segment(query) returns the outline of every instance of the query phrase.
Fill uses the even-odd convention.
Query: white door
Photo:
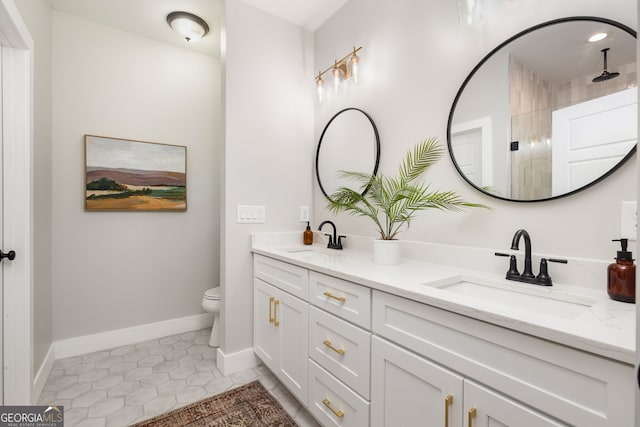
[[[452,135],[452,145],[457,165],[466,177],[477,186],[482,186],[482,154],[481,145],[482,131],[479,127],[465,132],[460,132]]]
[[[4,331],[3,320],[4,316],[4,312],[3,308],[4,304],[4,274],[0,274],[0,298],[2,302],[0,305],[0,331]],[[0,369],[0,405],[4,405],[4,375],[3,373],[4,369]],[[0,242],[3,242],[2,233],[3,228],[1,224],[3,224],[3,211],[2,207],[3,201],[1,197],[0,199]],[[0,339],[0,367],[4,367],[4,339]],[[2,150],[0,149],[0,190],[3,186],[1,165],[3,164],[2,155]],[[2,51],[4,48],[0,47],[0,74],[2,73]],[[2,118],[3,102],[0,102],[0,116]],[[4,137],[0,131],[0,148],[3,145],[2,137]],[[0,75],[0,94],[2,92],[2,79]]]
[[[491,117],[483,118],[453,125],[451,128],[451,144],[456,163],[465,176],[474,184],[479,187],[488,187],[493,185],[492,170],[493,157]]]
[[[6,251],[14,249],[17,254],[15,261],[2,263],[2,343],[3,401],[3,405],[32,405],[33,386],[31,305],[32,299],[32,246],[31,242],[33,217],[31,200],[33,81],[33,42],[13,0],[0,0],[0,27],[2,104],[1,139],[3,156],[1,165],[2,215],[2,238],[0,248]]]
[[[563,194],[583,187],[612,168],[633,148],[637,140],[637,88],[632,88],[554,111],[552,117],[552,195]]]

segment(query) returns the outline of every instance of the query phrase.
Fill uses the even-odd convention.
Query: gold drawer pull
[[[330,405],[331,403],[328,399],[324,399],[322,402],[326,407],[338,417],[341,418],[344,416],[344,412],[342,411],[337,411],[333,409]]]
[[[476,415],[476,409],[475,407],[471,407],[468,411],[468,427],[472,427],[473,421]]]
[[[453,399],[453,395],[449,394],[445,397],[445,427],[449,427],[449,407],[452,403]]]
[[[347,299],[343,297],[339,297],[332,294],[331,292],[327,291],[323,293],[325,294],[324,295],[328,297],[336,300],[340,302],[345,302],[346,300]]]
[[[327,340],[323,341],[323,343],[324,345],[342,356],[343,355],[347,352],[346,351],[345,349],[338,349],[333,346],[330,340]]]
[[[275,327],[279,327],[280,323],[277,319],[277,307],[280,303],[280,301],[278,300],[274,300],[274,307],[273,322]]]
[[[274,322],[274,318],[272,312],[273,303],[275,299],[274,297],[270,297],[269,300],[269,323],[273,323]]]

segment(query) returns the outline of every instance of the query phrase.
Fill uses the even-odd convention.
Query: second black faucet
[[[539,273],[536,277],[532,271],[532,261],[531,240],[527,231],[523,229],[518,229],[512,238],[511,250],[519,250],[519,240],[524,237],[525,245],[525,255],[524,270],[521,275],[517,268],[517,263],[516,256],[503,253],[495,253],[496,256],[505,256],[510,257],[510,264],[509,269],[506,274],[506,279],[544,286],[552,286],[552,280],[548,273],[547,261],[566,264],[567,260],[561,259],[541,258]]]

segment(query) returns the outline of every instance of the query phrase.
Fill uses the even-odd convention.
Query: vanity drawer
[[[367,399],[369,399],[370,389],[370,333],[362,329],[314,307],[310,307],[309,316],[309,357],[325,368],[343,382]]]
[[[369,425],[370,411],[370,403],[346,386],[313,361],[309,359],[309,403],[308,408],[311,413],[323,426],[360,427]]]
[[[308,300],[309,279],[308,270],[300,267],[277,260],[256,254],[254,256],[254,276],[287,292],[304,300]]]
[[[334,277],[311,271],[309,275],[310,289],[309,302],[344,319],[361,326],[366,329],[371,329],[371,290],[366,287]]]

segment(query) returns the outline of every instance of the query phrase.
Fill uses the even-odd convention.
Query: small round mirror
[[[352,171],[376,174],[379,164],[380,144],[378,131],[371,117],[365,112],[356,108],[347,108],[340,111],[331,118],[323,130],[318,145],[316,155],[316,174],[319,185],[323,193],[327,198],[341,187],[352,187],[354,182],[339,176],[339,171]]]

